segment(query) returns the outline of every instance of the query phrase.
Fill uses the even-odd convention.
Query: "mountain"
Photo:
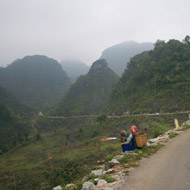
[[[109,96],[111,92],[113,85],[118,81],[118,77],[112,70],[108,68],[106,60],[101,59],[103,60],[98,60],[93,63],[88,73],[88,74],[79,77],[77,81],[73,84],[60,104],[55,109],[53,114],[56,115],[76,115],[89,114],[96,113],[102,110],[102,108],[106,105],[109,100]]]
[[[63,70],[65,70],[69,77],[75,80],[81,75],[87,74],[89,69],[89,65],[88,67],[85,63],[79,61],[63,60],[62,60],[60,64],[62,65]]]
[[[182,42],[175,40],[171,40],[166,43],[163,41],[158,40],[155,45],[154,50],[142,53],[132,58],[127,67],[122,77],[113,91],[109,105],[107,107],[107,111],[110,113],[119,113],[126,112],[130,113],[153,112],[169,112],[177,111],[190,110],[190,47],[189,43]]]
[[[14,94],[24,103],[30,107],[38,111],[46,110],[53,106],[60,101],[63,96],[70,86],[71,82],[65,71],[64,72],[61,66],[56,60],[48,58],[49,57],[38,55],[32,56],[27,56],[22,59],[18,59],[11,64],[5,68],[1,68],[0,73],[1,71],[0,80],[0,85],[6,88]]]
[[[134,56],[145,51],[147,51],[153,49],[153,43],[149,43],[147,42],[143,43],[139,43],[134,41],[127,41],[113,46],[104,50],[100,58],[101,59],[106,59],[108,63],[108,65],[114,72],[120,76],[121,76],[125,69],[127,64],[133,56]]]
[[[20,102],[17,99],[17,98],[5,89],[0,87],[0,153],[5,152],[10,149],[18,143],[20,143],[28,139],[29,127],[27,123],[28,119],[32,117],[34,113],[33,110],[24,105]]]

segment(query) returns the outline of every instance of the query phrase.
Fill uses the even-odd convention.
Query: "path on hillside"
[[[184,112],[180,112],[166,113],[154,113],[150,114],[146,113],[140,114],[122,115],[109,115],[106,117],[111,118],[121,118],[125,117],[144,116],[155,116],[168,115],[183,114],[188,113],[186,114],[190,113],[190,111],[182,111]],[[44,116],[51,119],[58,119],[73,118],[78,118],[93,117],[97,117],[102,115],[88,115],[72,116],[47,116],[43,115],[40,111],[40,115],[39,113],[40,116]]]
[[[116,189],[119,190],[190,190],[190,128],[176,137],[170,141],[167,145],[163,147],[155,154],[149,158],[143,160],[140,167],[134,169],[130,174],[130,175],[125,177],[124,179]]]

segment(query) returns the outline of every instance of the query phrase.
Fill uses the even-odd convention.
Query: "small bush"
[[[105,158],[106,163],[107,162],[113,159],[114,155],[112,154],[107,155]]]
[[[103,179],[109,183],[111,183],[115,181],[111,176],[107,175],[103,175]]]

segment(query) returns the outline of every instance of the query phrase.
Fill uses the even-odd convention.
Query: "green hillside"
[[[178,118],[180,125],[189,118],[187,114],[179,114],[181,115],[149,116],[134,116],[119,118],[105,118],[101,121],[96,118],[92,118],[88,117],[84,118],[74,118],[52,119],[40,117],[37,122],[41,135],[41,139],[20,148],[14,151],[9,152],[0,156],[0,189],[6,190],[15,189],[24,190],[29,189],[34,190],[39,189],[50,190],[54,187],[60,185],[64,186],[69,183],[74,183],[78,185],[77,189],[81,189],[82,178],[88,174],[97,165],[97,160],[105,160],[105,162],[113,158],[113,156],[121,153],[120,138],[120,130],[129,130],[131,125],[135,124],[140,132],[145,131],[149,137],[155,137],[175,127],[173,120],[174,118]],[[117,140],[111,141],[101,141],[101,139],[106,137],[117,137]],[[16,177],[16,186],[14,180],[14,174]]]
[[[171,40],[166,43],[163,41],[157,41],[153,50],[140,54],[131,59],[130,63],[128,65],[126,70],[115,89],[113,91],[110,102],[106,110],[110,113],[121,113],[126,112],[130,113],[153,112],[162,112],[175,111],[190,110],[190,47],[188,37],[185,38],[187,39],[182,42],[175,40]]]
[[[6,88],[14,94],[24,103],[30,107],[38,111],[46,110],[53,106],[60,101],[63,96],[70,86],[70,80],[66,74],[62,69],[61,65],[55,60],[49,58],[45,56],[36,55],[34,56],[27,56],[22,59],[18,59],[8,66],[0,70],[1,73],[0,78],[0,85]]]
[[[0,153],[5,152],[12,148],[13,147],[17,144],[23,143],[23,142],[28,140],[29,130],[29,126],[27,122],[32,117],[34,113],[31,109],[22,104],[17,100],[15,96],[8,92],[7,90],[0,87]]]
[[[118,77],[113,71],[108,68],[107,63],[105,60],[97,60],[97,61],[93,63],[91,68],[87,74],[79,77],[79,79],[73,84],[68,92],[62,101],[56,108],[53,114],[56,115],[74,115],[89,114],[96,113],[102,110],[109,100],[110,93],[114,84],[118,81]]]

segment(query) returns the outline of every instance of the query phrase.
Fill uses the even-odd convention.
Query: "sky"
[[[190,26],[189,22],[190,18],[190,1],[188,0],[100,0],[0,0],[0,66],[5,66],[17,59],[29,55],[45,55],[60,61],[63,59],[78,60],[90,65],[101,56],[102,51],[109,47],[122,42],[132,40],[139,42],[156,42],[157,39],[168,41],[170,39],[176,39],[182,41],[186,35],[190,34]]]

